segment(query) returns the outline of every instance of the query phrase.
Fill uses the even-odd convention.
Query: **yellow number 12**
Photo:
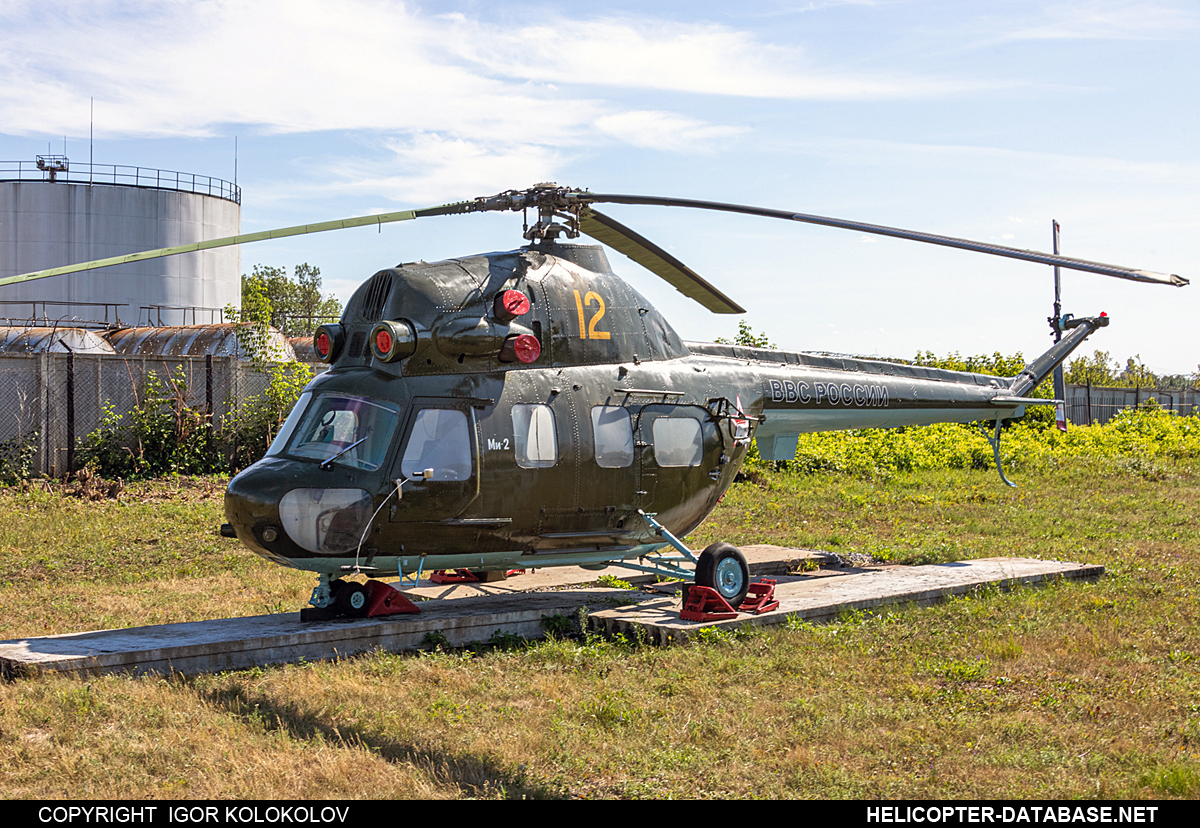
[[[601,296],[593,291],[588,291],[582,299],[579,290],[574,290],[578,314],[581,339],[589,339],[606,340],[610,339],[610,333],[605,331],[599,331],[595,328],[605,314],[605,303]],[[584,305],[591,306],[594,300],[598,305],[598,309],[587,323],[585,328],[585,316]]]

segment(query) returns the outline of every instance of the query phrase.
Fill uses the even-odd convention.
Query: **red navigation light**
[[[391,352],[393,345],[393,340],[389,331],[385,329],[381,329],[376,332],[375,346],[378,352],[385,355]]]
[[[496,319],[502,323],[507,323],[520,316],[530,312],[531,304],[529,298],[521,291],[509,289],[504,291],[496,296],[493,307],[493,313]]]
[[[504,342],[498,358],[501,363],[508,363],[519,361],[526,364],[534,362],[541,356],[541,344],[537,337],[527,334],[509,336]]]
[[[520,362],[528,364],[534,362],[540,357],[541,351],[541,343],[535,336],[524,334],[516,337],[514,344],[515,355]]]
[[[323,359],[327,359],[330,353],[331,345],[328,335],[322,330],[316,337],[315,345],[318,355]]]

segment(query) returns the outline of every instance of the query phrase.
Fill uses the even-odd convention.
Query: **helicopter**
[[[353,293],[339,322],[318,327],[313,347],[328,369],[308,384],[262,459],[237,474],[226,488],[224,532],[267,560],[318,575],[310,605],[343,616],[365,615],[371,588],[345,577],[361,573],[373,578],[461,568],[482,573],[567,565],[601,569],[611,564],[687,580],[712,589],[736,609],[750,589],[747,561],[731,543],[716,543],[697,554],[681,540],[708,516],[728,491],[754,442],[764,460],[792,460],[801,432],[950,422],[995,422],[989,437],[1003,482],[999,449],[1002,421],[1022,416],[1027,406],[1057,402],[1027,395],[1109,317],[1063,317],[1060,340],[1011,379],[861,358],[683,341],[660,312],[611,269],[603,247],[574,242],[583,234],[630,257],[714,313],[742,313],[743,308],[668,252],[594,207],[606,203],[718,210],[844,228],[1158,284],[1184,286],[1187,278],[938,235],[786,211],[686,199],[592,193],[549,183],[530,188],[433,207],[266,231],[78,264],[0,280],[4,283],[234,244],[350,227],[487,211],[524,212],[523,247],[435,262],[411,261],[375,273]]]

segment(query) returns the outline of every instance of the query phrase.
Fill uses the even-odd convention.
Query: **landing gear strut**
[[[682,554],[686,558],[660,558],[655,569],[623,562],[625,567],[663,574],[678,574],[686,578],[690,574],[677,565],[686,559],[695,563],[694,580],[695,585],[712,589],[735,610],[745,598],[750,588],[750,579],[748,565],[744,555],[732,544],[721,542],[711,544],[698,557],[651,515],[639,510],[639,514],[656,533]],[[687,603],[685,584],[684,602]]]

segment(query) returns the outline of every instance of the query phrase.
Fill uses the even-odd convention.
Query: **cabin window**
[[[595,406],[591,409],[596,461],[601,468],[624,468],[632,465],[634,454],[633,435],[629,412],[621,406]]]
[[[428,408],[418,411],[401,464],[401,474],[406,478],[411,479],[423,476],[424,472],[431,469],[432,474],[424,479],[435,481],[461,481],[469,479],[472,469],[471,444],[468,421],[464,412],[456,409]]]
[[[554,415],[549,406],[537,404],[515,404],[512,410],[516,464],[524,468],[546,468],[554,466],[557,460],[557,442]]]
[[[345,394],[327,393],[319,395],[299,420],[295,412],[302,410],[303,397],[286,421],[279,436],[268,451],[275,453],[282,440],[288,439],[287,454],[324,461],[332,459],[336,463],[366,470],[376,470],[381,466],[397,426],[400,409],[398,405]]]
[[[654,420],[652,427],[655,455],[658,466],[686,467],[701,465],[703,449],[700,421],[689,417],[661,417]]]

